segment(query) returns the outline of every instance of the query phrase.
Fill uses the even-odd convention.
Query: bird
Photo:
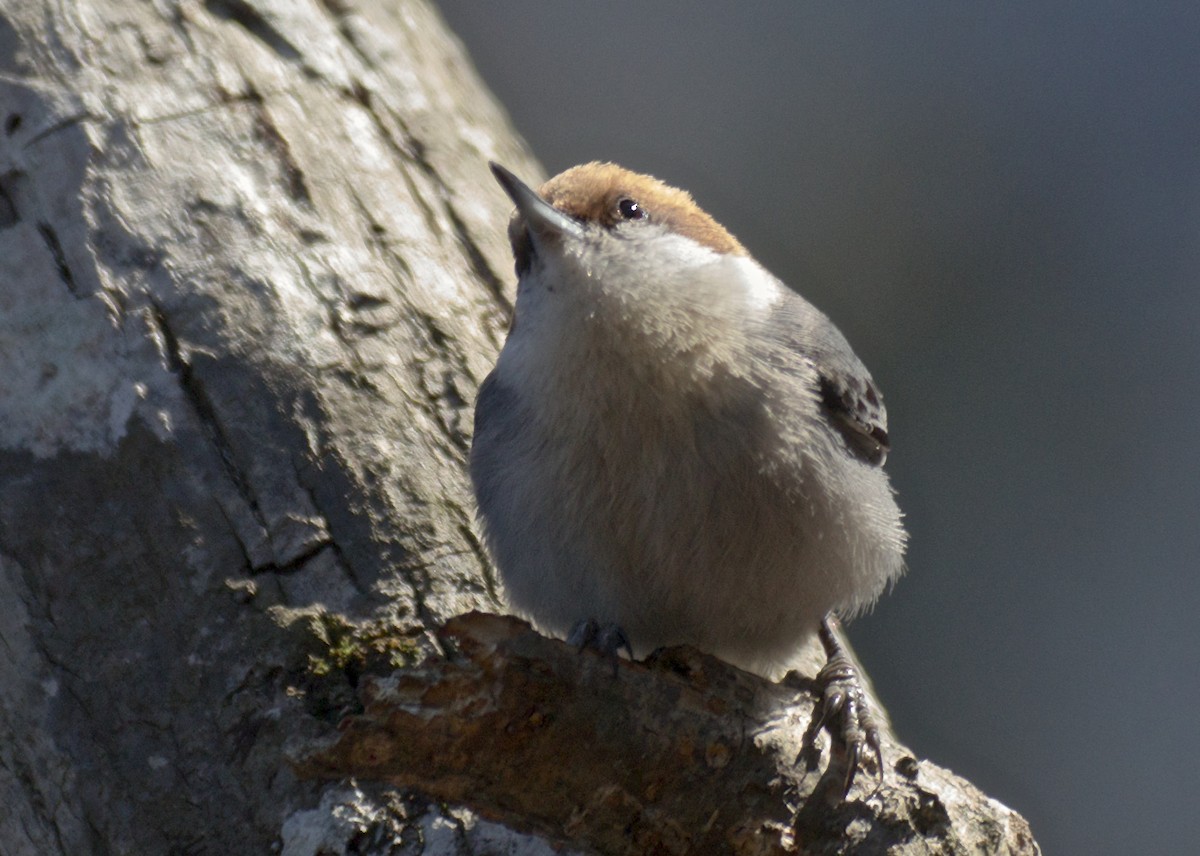
[[[882,753],[864,682],[841,644],[836,621],[867,609],[903,572],[907,535],[884,465],[890,446],[883,398],[871,375],[827,316],[769,272],[687,192],[610,162],[591,162],[567,169],[534,190],[498,163],[490,169],[516,208],[508,227],[518,283],[512,321],[499,357],[478,392],[469,467],[482,531],[512,607],[544,632],[605,651],[640,656],[662,646],[688,644],[772,680],[811,661],[815,649],[827,660],[815,678],[825,691],[813,722],[842,721],[831,729],[849,748],[848,793],[862,753],[873,750],[882,776]]]

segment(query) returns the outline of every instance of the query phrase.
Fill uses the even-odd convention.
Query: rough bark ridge
[[[454,618],[440,630],[450,654],[362,683],[363,714],[344,719],[336,740],[299,760],[302,773],[323,777],[362,776],[420,790],[450,803],[467,803],[488,818],[609,854],[736,854],[742,856],[795,853],[1038,853],[1026,821],[944,769],[918,759],[889,737],[882,778],[860,772],[849,799],[841,799],[845,758],[829,759],[823,735],[810,742],[812,682],[795,677],[773,684],[688,647],[661,649],[640,663],[615,663],[539,635],[515,618],[473,613]]]
[[[567,831],[472,804],[444,807],[376,780],[324,782],[297,777],[284,757],[304,758],[344,715],[362,709],[354,690],[362,670],[402,666],[422,675],[447,657],[430,631],[464,609],[499,607],[494,580],[475,534],[465,472],[471,400],[501,341],[510,261],[502,227],[509,205],[485,171],[490,157],[533,177],[537,170],[440,21],[423,2],[350,0],[0,0],[0,649],[0,852],[6,854],[169,853],[550,853],[548,845],[480,816],[595,849]]]
[[[279,757],[282,740],[303,730],[314,702],[295,690],[325,627],[309,620],[323,611],[382,624],[397,633],[423,628],[471,606],[495,606],[487,565],[473,535],[464,464],[472,399],[503,333],[501,280],[510,266],[500,227],[506,203],[485,175],[489,156],[534,168],[452,39],[426,5],[211,2],[22,2],[0,12],[0,633],[9,654],[0,660],[0,850],[6,853],[262,852],[278,834],[286,807],[310,802],[314,787],[297,783]]]

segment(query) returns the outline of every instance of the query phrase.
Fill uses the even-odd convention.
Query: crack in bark
[[[204,7],[211,14],[220,19],[231,21],[237,24],[283,60],[303,65],[303,54],[255,8],[246,0],[205,0]]]
[[[37,229],[50,253],[57,269],[60,278],[74,297],[80,299],[90,296],[80,291],[74,276],[66,259],[63,247],[55,229],[48,221],[38,221]]]
[[[441,192],[443,208],[453,228],[455,238],[462,247],[473,272],[507,316],[511,316],[513,306],[504,293],[502,281],[490,267],[481,249],[452,202],[453,194],[439,170],[431,163],[426,154],[426,146],[410,130],[403,118],[390,111],[390,116],[396,124],[411,152],[409,156],[413,162]],[[367,106],[369,111],[390,145],[403,153],[403,148],[397,145],[380,120],[373,106]]]
[[[247,545],[242,537],[238,527],[224,504],[218,501],[215,506],[226,524],[235,544],[236,544],[244,562],[246,576],[252,576],[255,571],[255,565]]]
[[[443,435],[450,444],[447,450],[455,459],[464,463],[469,449],[467,434],[456,426],[446,411],[454,411],[456,415],[467,407],[467,402],[453,381],[457,378],[470,378],[465,356],[454,346],[456,339],[441,329],[437,318],[423,311],[411,310],[411,317],[420,324],[429,345],[430,359],[420,361],[421,388],[425,391],[429,410],[441,429]],[[440,375],[435,371],[437,367],[441,369]]]
[[[493,568],[491,560],[484,545],[469,522],[459,524],[459,531],[480,566],[486,590],[492,601],[498,604],[503,602],[499,592],[500,587]]]
[[[96,117],[87,112],[80,112],[63,118],[51,124],[37,132],[22,144],[22,148],[29,148],[56,133]]]
[[[400,275],[411,281],[414,277],[413,271],[406,260],[390,246],[386,239],[387,229],[373,217],[369,208],[360,195],[352,186],[347,185],[348,194],[360,216],[367,226],[366,243],[382,257],[388,260],[398,268]],[[410,192],[426,214],[427,226],[429,223],[428,208],[409,183]]]
[[[443,209],[453,228],[454,236],[462,248],[472,270],[500,307],[510,317],[513,307],[505,294],[502,281],[491,268],[478,244],[451,201],[453,196],[443,177],[427,157],[425,145],[414,135],[401,117],[389,111],[403,139],[403,144],[397,141],[377,111],[372,92],[356,79],[354,89],[348,95],[367,111],[386,145],[404,162],[412,162],[441,191]],[[323,6],[338,22],[337,31],[367,68],[376,68],[376,63],[360,47],[349,28],[344,22],[345,17],[327,0],[321,0]],[[413,197],[423,204],[422,197],[414,192]],[[430,230],[438,233],[436,226]]]
[[[14,170],[0,175],[0,230],[6,229],[16,225],[22,220],[16,200],[16,183],[24,176],[21,172]]]
[[[372,589],[339,541],[339,530],[346,527],[335,527],[332,521],[337,518],[327,512],[318,496],[318,481],[315,477],[323,467],[323,460],[336,459],[337,455],[321,445],[324,429],[319,427],[317,439],[310,441],[311,454],[317,463],[310,467],[292,465],[296,483],[305,493],[329,535],[327,546],[332,550],[338,567],[358,593],[369,596]],[[301,397],[299,404],[304,419],[309,419],[315,425],[323,427],[324,423],[320,416],[320,407],[312,394]],[[413,597],[415,602],[419,595],[415,590]],[[342,462],[338,461],[334,466],[340,468]]]
[[[369,589],[363,586],[352,564],[335,536],[333,526],[330,521],[330,516],[326,513],[318,499],[315,487],[306,480],[303,468],[295,467],[296,482],[305,492],[314,510],[318,513],[326,531],[330,536],[323,546],[330,549],[338,567],[358,593],[365,595],[369,593]]]
[[[217,452],[226,476],[247,505],[255,522],[269,538],[270,530],[250,483],[237,464],[233,446],[226,435],[215,408],[201,382],[197,379],[163,308],[156,300],[150,300],[151,317],[162,338],[168,369],[179,377],[181,391],[195,413],[203,431]],[[250,569],[257,569],[244,543],[237,537]],[[234,527],[235,536],[238,530]]]
[[[296,90],[289,86],[275,89],[261,90],[253,89],[247,92],[235,93],[219,90],[217,98],[196,107],[149,116],[130,116],[132,127],[142,127],[159,123],[177,121],[201,115],[237,104],[256,101],[263,102],[280,95],[294,95]]]
[[[336,27],[339,34],[364,65],[370,68],[376,68],[377,64],[362,50],[352,31],[346,22],[348,17],[346,9],[333,0],[318,0],[319,5],[323,8],[328,15],[336,21]]]
[[[502,281],[491,269],[478,243],[452,204],[446,204],[446,211],[455,230],[456,237],[463,246],[472,269],[505,314],[505,324],[510,319],[514,308],[512,303],[505,294]]]
[[[303,278],[325,309],[330,329],[345,348],[353,374],[349,376],[352,384],[365,386],[372,395],[380,396],[379,391],[366,373],[371,367],[362,360],[355,341],[338,311],[342,305],[358,308],[384,304],[388,301],[368,295],[358,297],[345,289],[341,280],[336,280],[337,298],[331,299],[315,286],[307,266],[302,261],[300,265]],[[432,587],[424,562],[414,561],[414,552],[402,548],[405,555],[398,561],[387,561],[401,576],[408,586],[415,611],[428,626],[437,624],[437,617],[426,606],[426,594]],[[360,579],[353,566],[346,558],[335,538],[330,545],[336,550],[340,565],[358,591],[365,594],[369,593],[370,587]],[[420,325],[425,332],[424,343],[448,341],[445,334],[433,328],[431,320],[426,316]],[[378,234],[383,230],[371,218],[368,210],[359,197],[351,193],[360,214],[368,224],[373,234]],[[297,482],[308,491],[314,508],[321,511],[311,484],[306,483],[298,470]],[[436,421],[440,421],[435,396],[428,396],[423,403]],[[323,515],[329,530],[328,517]],[[358,325],[351,325],[353,329],[360,329]],[[449,437],[455,432],[447,432]]]
[[[386,300],[365,295],[357,295],[343,289],[341,277],[335,277],[334,284],[342,301],[331,299],[313,280],[311,270],[301,257],[296,258],[304,283],[322,306],[328,327],[344,348],[350,368],[332,367],[332,374],[342,379],[354,389],[364,391],[378,401],[385,400],[382,392],[368,373],[383,367],[377,364],[368,364],[359,353],[352,330],[368,336],[391,328],[357,321],[346,322],[340,311],[341,304],[356,310],[387,304]]]
[[[312,198],[303,171],[295,159],[287,141],[271,117],[264,99],[251,87],[246,100],[253,106],[255,122],[261,139],[268,149],[274,156],[285,178],[284,185],[286,194],[294,201],[308,207],[312,207]]]
[[[283,575],[291,574],[300,570],[311,560],[315,558],[322,552],[328,548],[334,553],[335,558],[340,560],[341,556],[335,542],[331,538],[315,542],[303,551],[284,564],[268,563],[252,568],[253,574],[273,573]]]

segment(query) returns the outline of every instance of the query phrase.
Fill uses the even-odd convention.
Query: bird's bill
[[[499,183],[512,200],[535,241],[549,237],[571,236],[582,237],[583,229],[579,222],[556,209],[544,200],[532,189],[504,167],[494,162],[489,162],[490,168]]]

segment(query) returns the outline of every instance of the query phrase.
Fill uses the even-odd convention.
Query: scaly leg
[[[804,747],[815,747],[815,736],[823,728],[827,728],[835,745],[844,748],[846,769],[842,792],[843,799],[853,785],[861,758],[869,750],[873,755],[881,785],[884,771],[880,723],[855,665],[838,637],[840,622],[831,613],[821,623],[819,635],[827,657],[827,663],[816,676],[815,683],[821,695],[803,739]]]
[[[616,678],[618,667],[618,652],[623,649],[628,653],[630,660],[634,659],[633,651],[629,640],[621,627],[614,623],[600,625],[595,619],[589,618],[576,623],[567,639],[568,644],[575,645],[580,652],[586,648],[592,648],[611,660],[614,676]]]

